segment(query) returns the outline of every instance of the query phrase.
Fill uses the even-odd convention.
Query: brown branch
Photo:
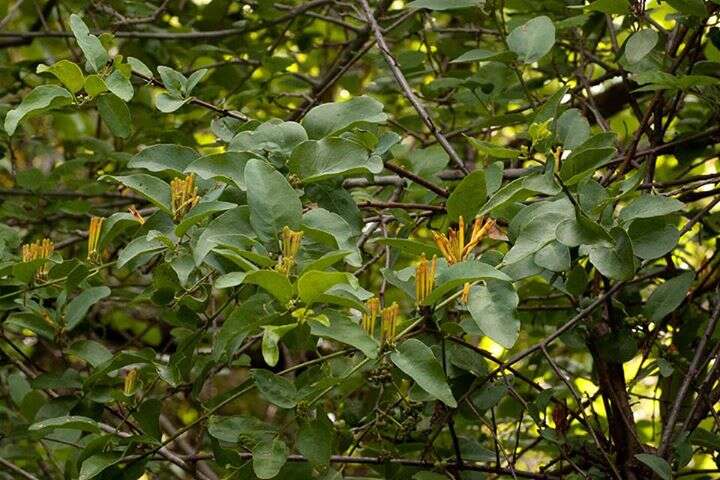
[[[685,376],[682,384],[676,395],[667,421],[664,427],[658,451],[658,455],[663,456],[669,447],[674,433],[674,428],[679,416],[682,405],[688,393],[691,384],[699,372],[699,368],[702,358],[705,353],[705,348],[709,340],[713,334],[720,318],[720,300],[716,306],[698,346],[696,347],[693,359]]]
[[[440,205],[435,205],[416,203],[387,202],[378,202],[367,201],[358,203],[358,208],[395,208],[413,210],[417,209],[420,210],[428,210],[430,211],[445,212],[447,207]]]
[[[410,86],[401,70],[397,61],[392,55],[383,35],[382,30],[374,16],[367,1],[368,0],[359,0],[364,11],[367,21],[375,36],[377,44],[389,67],[404,95],[412,105],[417,112],[423,122],[437,139],[439,143],[453,161],[463,172],[467,173],[464,163],[452,146],[431,117],[422,103],[415,94]]]
[[[400,465],[419,468],[435,469],[439,467],[456,467],[455,462],[450,463],[440,462],[432,462],[412,459],[362,456],[353,456],[333,455],[330,459],[330,463],[343,464],[374,465],[382,465],[388,463],[395,465]],[[472,462],[464,462],[459,468],[465,471],[474,471],[502,475],[511,475],[513,472],[517,477],[524,478],[542,480],[552,480],[561,478],[552,475],[532,472],[507,469],[506,468],[482,466]],[[289,455],[286,461],[293,462],[308,462],[307,458],[301,455]],[[195,460],[213,458],[212,454],[203,454],[192,457],[186,457],[187,460]],[[251,459],[253,454],[249,452],[236,452],[240,459]]]
[[[27,480],[40,480],[30,473],[10,462],[6,460],[0,456],[0,465],[4,466],[15,473],[19,475]]]

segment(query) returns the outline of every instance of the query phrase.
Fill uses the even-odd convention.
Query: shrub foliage
[[[720,50],[717,0],[570,0],[258,1],[213,0],[124,2],[0,1],[0,145],[0,323],[0,477],[34,479],[272,479],[411,478],[416,480],[501,478],[582,479],[716,478],[720,469],[720,346],[717,235]]]

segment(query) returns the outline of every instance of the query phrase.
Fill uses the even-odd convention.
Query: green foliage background
[[[717,0],[581,0],[249,1],[219,0],[163,1],[0,0],[0,359],[0,477],[34,479],[245,478],[579,479],[716,478],[720,472],[720,347],[717,236],[720,46]]]

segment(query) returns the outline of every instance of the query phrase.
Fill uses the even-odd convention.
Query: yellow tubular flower
[[[416,274],[415,278],[416,288],[416,305],[422,305],[433,289],[437,260],[436,256],[433,256],[432,262],[428,262],[424,254],[423,254],[416,268]]]
[[[138,210],[131,206],[129,209],[130,214],[142,225],[144,225],[145,221],[144,217],[142,215]]]
[[[472,251],[489,232],[495,224],[494,220],[490,219],[484,221],[478,217],[475,221],[471,233],[470,239],[466,245],[465,240],[465,227],[464,218],[460,216],[458,222],[458,229],[449,228],[447,236],[436,231],[432,231],[436,244],[449,264],[454,264],[462,261],[468,258]]]
[[[185,179],[177,178],[171,181],[171,199],[173,216],[177,220],[181,218],[198,203],[199,197],[197,194],[197,188],[194,184],[194,175],[189,175],[184,178]]]
[[[104,218],[93,216],[90,221],[90,224],[88,230],[88,248],[87,259],[90,261],[95,262],[100,260],[100,254],[98,250],[100,235]]]
[[[54,243],[48,238],[41,239],[29,244],[24,244],[21,248],[21,257],[23,262],[29,262],[40,259],[46,259],[50,257],[54,251]],[[37,269],[35,276],[37,280],[45,280],[49,272],[49,265],[45,262]]]
[[[364,330],[369,334],[367,335],[373,336],[375,331],[376,321],[377,316],[380,310],[380,302],[378,298],[374,297],[366,302],[368,312],[363,314],[362,319],[362,326]]]
[[[285,226],[281,233],[281,256],[276,267],[276,270],[286,274],[289,274],[295,264],[295,258],[299,251],[303,235],[303,231],[294,231],[287,226]]]
[[[468,303],[471,285],[469,282],[466,282],[463,287],[463,290],[460,299],[461,303],[466,304]]]
[[[127,374],[124,381],[124,395],[129,396],[133,394],[135,390],[136,383],[138,371],[137,369],[131,369]]]
[[[304,232],[300,231],[294,231],[287,226],[285,226],[282,231],[281,238],[282,236],[282,253],[283,257],[294,258],[299,251],[302,238]]]
[[[391,306],[387,307],[382,310],[382,339],[383,343],[394,344],[399,313],[399,306],[396,301]]]

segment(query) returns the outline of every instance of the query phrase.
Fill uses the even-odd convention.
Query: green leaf
[[[35,88],[26,96],[23,99],[19,106],[7,112],[4,123],[4,128],[8,135],[12,136],[15,132],[20,121],[29,115],[36,114],[47,109],[62,107],[73,102],[73,95],[65,88],[55,85],[42,85]]]
[[[96,103],[101,117],[108,127],[113,135],[120,138],[126,138],[130,136],[131,132],[131,121],[130,112],[126,103],[116,96],[112,94],[99,96]]]
[[[516,159],[521,153],[519,150],[498,146],[486,141],[476,139],[471,137],[467,137],[470,142],[477,150],[479,154],[485,157],[489,157],[503,159]]]
[[[226,211],[238,206],[233,203],[218,201],[208,201],[199,203],[183,216],[182,220],[177,226],[175,230],[176,237],[182,237],[190,227],[202,221],[213,214]]]
[[[601,274],[609,278],[617,280],[629,280],[634,276],[635,270],[635,260],[630,240],[626,232],[622,228],[616,227],[609,232],[613,239],[613,245],[609,247],[601,245],[595,245],[589,248],[589,260],[598,270]]]
[[[485,0],[415,0],[407,4],[407,8],[422,9],[422,8],[431,10],[440,11],[473,7],[481,7],[485,4]]]
[[[164,113],[172,113],[191,101],[193,98],[185,98],[174,96],[164,92],[161,92],[156,98],[156,106],[158,110]]]
[[[157,70],[165,87],[170,95],[174,97],[184,98],[187,84],[187,78],[179,72],[167,66],[159,66]]]
[[[473,49],[468,51],[451,61],[451,63],[481,62],[488,62],[492,61],[503,62],[503,63],[512,61],[517,56],[512,52],[507,51],[499,52],[491,51],[483,49]]]
[[[516,53],[521,61],[527,64],[533,63],[539,60],[551,50],[555,42],[555,27],[551,19],[546,16],[539,16],[514,29],[507,37],[508,48]]]
[[[326,103],[311,109],[303,119],[302,124],[310,139],[320,139],[347,129],[360,123],[384,123],[388,117],[383,111],[383,104],[368,96],[360,96],[345,102]]]
[[[358,282],[351,274],[344,272],[309,271],[302,274],[297,283],[298,295],[302,301],[309,305],[315,302],[322,294],[335,285],[345,283],[350,284]]]
[[[81,416],[64,416],[62,417],[52,418],[37,422],[34,423],[28,427],[29,431],[47,432],[57,429],[62,429],[77,430],[94,433],[100,433],[101,431],[97,421],[87,417]]]
[[[161,172],[168,171],[179,174],[183,173],[190,164],[201,156],[194,149],[180,145],[172,144],[156,144],[143,149],[128,162],[128,168],[141,168],[153,172]]]
[[[447,205],[448,219],[452,222],[457,221],[461,215],[467,223],[470,223],[480,208],[487,201],[486,181],[484,172],[481,170],[476,170],[467,175],[456,187],[450,195],[447,201]]]
[[[147,65],[140,60],[134,57],[130,56],[127,59],[127,63],[130,65],[133,72],[136,72],[146,77],[152,78],[153,76],[152,72],[147,66]]]
[[[226,152],[213,154],[194,159],[185,169],[185,173],[196,173],[200,178],[207,179],[212,179],[227,183],[231,183],[241,190],[246,190],[244,173],[247,162],[252,159],[259,157],[249,152],[240,152],[228,151]]]
[[[170,186],[166,183],[158,178],[147,174],[131,174],[133,175],[120,176],[104,175],[100,180],[110,179],[118,182],[133,190],[138,193],[165,212],[172,215],[171,202],[171,195]]]
[[[92,340],[79,340],[70,345],[69,352],[87,362],[94,367],[96,367],[112,358],[112,353],[102,344]]]
[[[87,94],[91,97],[96,97],[100,94],[108,91],[107,87],[104,81],[100,76],[94,74],[86,77],[84,85],[84,89]]]
[[[562,162],[559,174],[560,178],[568,185],[574,185],[587,176],[591,175],[599,168],[605,165],[611,161],[616,151],[614,147],[604,147],[602,148],[592,148],[580,150],[580,149],[574,151]]]
[[[508,349],[513,347],[519,335],[520,321],[517,315],[517,307],[519,303],[519,298],[515,290],[510,282],[496,281],[490,280],[484,285],[471,287],[468,309],[474,321],[484,334],[497,343]]]
[[[672,480],[672,476],[673,474],[671,466],[662,458],[653,454],[646,454],[636,454],[634,457],[646,465],[664,480]]]
[[[213,437],[219,440],[230,443],[238,443],[243,439],[248,438],[254,442],[271,441],[277,433],[276,427],[250,416],[237,415],[224,417],[218,416],[211,416],[208,423],[208,433]]]
[[[331,339],[354,347],[361,351],[364,355],[372,359],[377,358],[380,346],[376,340],[368,335],[358,324],[338,312],[328,311],[327,315],[330,320],[330,325],[327,326],[317,322],[310,322],[311,330],[312,335],[325,338]]]
[[[273,119],[260,125],[253,131],[242,131],[233,136],[230,143],[229,149],[233,151],[250,151],[262,154],[266,152],[277,152],[283,155],[289,155],[295,147],[309,139],[305,130],[299,123],[288,121],[284,122],[277,119]]]
[[[301,425],[298,433],[297,448],[300,453],[307,458],[312,465],[319,466],[328,466],[332,453],[334,427],[326,415],[319,411],[315,419],[304,421]]]
[[[110,58],[107,52],[96,35],[91,34],[88,28],[80,17],[74,13],[70,17],[70,27],[86,59],[88,64],[94,72],[99,72],[108,62]]]
[[[585,7],[585,11],[595,11],[609,14],[624,15],[630,12],[629,4],[628,0],[596,0]]]
[[[557,121],[557,132],[558,138],[566,150],[572,150],[584,143],[589,137],[591,131],[589,122],[578,109],[571,108],[561,114]]]
[[[655,289],[646,302],[643,313],[646,317],[655,322],[659,321],[679,307],[685,299],[694,279],[694,272],[685,272],[666,281]]]
[[[700,446],[717,451],[720,451],[720,436],[716,433],[707,430],[703,428],[696,428],[691,434],[689,438],[690,443],[694,445]]]
[[[101,453],[90,456],[82,462],[82,464],[78,480],[89,480],[101,474],[104,470],[118,462],[121,458],[120,454],[110,453]]]
[[[105,83],[109,91],[116,95],[118,97],[128,103],[132,98],[134,94],[134,90],[130,80],[123,75],[117,68],[105,79]]]
[[[208,71],[209,70],[204,68],[195,71],[189,76],[185,85],[185,95],[190,95],[199,82],[204,78]]]
[[[562,272],[570,269],[571,263],[570,251],[568,247],[556,241],[551,241],[535,253],[533,257],[533,262],[537,265],[548,270],[555,272]]]
[[[73,93],[76,93],[82,89],[85,83],[85,78],[83,73],[79,66],[73,62],[66,60],[61,60],[49,66],[42,64],[38,65],[36,72],[39,73],[49,73],[53,75],[69,90]]]
[[[630,64],[637,63],[647,56],[653,49],[657,43],[659,38],[657,33],[655,30],[648,28],[644,28],[634,33],[630,36],[625,45],[625,57]]]
[[[390,356],[391,361],[402,371],[410,377],[425,391],[451,408],[457,408],[457,403],[448,384],[441,364],[435,357],[431,349],[418,339],[411,338],[403,342]]]
[[[258,285],[273,295],[284,305],[288,303],[293,298],[293,287],[285,274],[272,270],[257,270],[246,274],[242,283]]]
[[[256,476],[260,479],[270,479],[275,477],[286,463],[289,451],[285,443],[280,438],[276,438],[269,442],[264,441],[257,444],[252,450],[253,464],[253,470]]]
[[[666,2],[678,11],[684,14],[701,18],[707,17],[707,10],[705,4],[702,0],[666,0]]]
[[[546,214],[536,216],[522,227],[513,245],[505,255],[503,260],[503,264],[508,265],[516,263],[535,253],[556,238],[556,226],[566,218],[566,213],[551,212]]]
[[[294,384],[285,378],[263,369],[254,369],[250,371],[257,388],[266,400],[279,407],[288,409],[296,407],[298,393]]]
[[[156,239],[148,240],[145,235],[133,240],[118,253],[117,262],[117,268],[121,268],[133,260],[145,254],[152,253],[156,253],[163,250],[165,246],[161,241]]]
[[[359,249],[356,243],[356,238],[360,232],[354,230],[346,220],[338,214],[326,210],[322,208],[315,208],[303,214],[302,223],[302,228],[307,237],[321,243],[325,244],[334,249],[348,251],[352,253],[346,257],[346,262],[350,265],[359,267],[362,262],[362,257]]]
[[[307,140],[294,149],[288,164],[290,171],[301,177],[306,184],[324,180],[330,178],[344,175],[370,173],[380,173],[383,168],[382,160],[377,155],[370,155],[368,151],[358,143],[340,137],[333,137],[320,140]]]
[[[65,319],[66,329],[71,330],[77,326],[83,319],[91,307],[100,300],[109,296],[111,292],[110,288],[103,286],[86,289],[66,306]]]
[[[649,218],[662,216],[682,210],[685,206],[683,203],[673,198],[660,195],[641,195],[635,199],[621,210],[619,217],[620,221],[624,223],[639,218]]]
[[[668,221],[668,219],[663,217],[656,217],[652,218],[639,218],[631,221],[628,227],[628,234],[632,242],[633,250],[637,256],[643,259],[653,259],[661,257],[673,250],[680,238],[680,234],[673,222]]]
[[[603,244],[608,245],[612,243],[612,238],[601,225],[595,222],[582,213],[577,213],[575,217],[565,220],[558,224],[555,233],[557,240],[561,243],[569,247],[576,247],[582,245],[588,245]]]
[[[159,421],[160,415],[161,415],[162,403],[159,399],[152,398],[142,402],[138,408],[133,414],[133,416],[137,421],[142,431],[156,440],[160,441],[162,437],[162,432]]]
[[[285,334],[297,327],[297,324],[288,324],[286,325],[267,325],[262,327],[264,331],[261,346],[263,358],[268,366],[272,367],[276,365],[279,359],[279,353],[278,342]]]
[[[284,226],[297,230],[301,222],[302,214],[302,205],[297,194],[282,174],[274,169],[262,160],[250,159],[246,164],[244,174],[245,183],[247,190],[248,203],[250,210],[250,223],[261,241],[267,242],[275,238]]]
[[[479,280],[488,280],[492,279],[506,281],[510,281],[509,277],[490,265],[476,260],[467,260],[448,266],[443,266],[442,262],[438,266],[438,272],[435,283],[436,287],[427,298],[425,302],[426,305],[432,305],[441,299],[444,295],[468,282],[473,282]]]

